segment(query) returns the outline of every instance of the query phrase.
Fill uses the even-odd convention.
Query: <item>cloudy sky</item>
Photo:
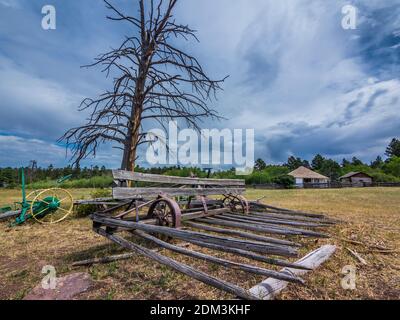
[[[219,123],[205,122],[204,128],[254,128],[256,137],[256,157],[261,157],[270,163],[279,163],[294,155],[309,159],[316,153],[339,160],[356,156],[368,162],[383,152],[391,138],[400,136],[400,0],[327,1],[323,0],[184,0],[179,3],[175,13],[176,20],[197,30],[200,42],[179,45],[197,56],[209,74],[215,78],[229,76],[214,107],[228,119]],[[106,20],[107,11],[101,0],[0,0],[0,166],[14,166],[27,165],[29,160],[36,159],[39,166],[55,165],[62,166],[68,163],[64,147],[55,142],[67,129],[82,123],[86,116],[76,110],[83,97],[94,97],[111,86],[112,81],[98,70],[81,68],[99,54],[120,43],[124,36],[130,32],[129,26]],[[105,146],[96,158],[85,161],[83,165],[96,164],[118,168],[121,154],[110,146]],[[52,4],[57,9],[57,30],[42,30],[42,6]],[[357,8],[357,23],[355,31],[342,29],[342,7],[350,3]],[[135,0],[111,0],[111,2],[134,15],[136,11]]]

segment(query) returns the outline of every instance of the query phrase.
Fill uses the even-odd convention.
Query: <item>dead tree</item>
[[[172,13],[178,0],[138,0],[139,12],[137,17],[127,15],[118,9],[108,1],[104,0],[106,7],[112,11],[112,16],[106,16],[110,20],[127,23],[132,26],[132,35],[126,37],[119,47],[97,57],[94,63],[85,67],[101,66],[104,73],[113,77],[113,88],[94,99],[87,98],[83,100],[79,109],[89,111],[90,115],[86,124],[69,130],[58,140],[66,142],[67,148],[71,150],[74,164],[91,155],[95,156],[100,144],[112,143],[114,147],[124,150],[120,169],[133,171],[139,145],[156,141],[159,137],[147,135],[144,124],[151,121],[165,128],[168,121],[181,119],[187,126],[199,130],[200,121],[206,117],[219,118],[218,113],[207,105],[216,98],[216,92],[221,89],[221,83],[226,79],[212,80],[205,72],[196,58],[180,49],[176,45],[176,39],[198,41],[193,29],[175,22]]]

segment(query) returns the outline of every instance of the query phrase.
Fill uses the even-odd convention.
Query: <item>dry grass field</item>
[[[341,219],[344,223],[336,226],[328,231],[332,237],[324,240],[303,240],[304,246],[301,251],[301,256],[323,244],[337,244],[337,250],[332,258],[320,268],[304,277],[307,286],[291,285],[277,299],[400,299],[400,188],[359,188],[361,189],[315,190],[248,190],[247,195],[248,199],[255,199],[265,196],[262,202],[277,206],[313,212],[322,212],[332,217]],[[233,297],[140,256],[128,260],[87,267],[71,268],[71,261],[123,252],[120,248],[91,231],[91,224],[88,218],[71,218],[53,226],[45,226],[31,222],[19,227],[9,228],[6,222],[0,223],[0,299],[20,299],[42,279],[41,269],[45,265],[55,265],[58,275],[79,271],[88,271],[95,281],[94,287],[88,292],[81,295],[78,299],[227,299]],[[163,250],[163,253],[211,274],[249,289],[264,278],[191,259]],[[340,282],[343,277],[340,270],[347,265],[354,265],[356,269],[356,290],[346,290],[342,288]],[[20,190],[1,190],[0,195],[0,206],[20,200]],[[349,254],[346,248],[354,249],[367,261],[367,265],[360,264],[358,260]],[[92,190],[76,189],[71,192],[78,199],[89,195]],[[245,258],[234,257],[229,254],[212,252],[216,255],[237,261],[250,262]],[[190,248],[208,252],[191,244]],[[261,263],[258,265],[273,269],[277,269]]]

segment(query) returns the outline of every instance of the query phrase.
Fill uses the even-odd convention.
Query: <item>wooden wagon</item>
[[[157,261],[198,280],[245,299],[260,299],[249,291],[208,274],[124,238],[123,234],[127,232],[145,239],[163,248],[188,256],[252,273],[259,274],[288,282],[303,283],[296,275],[267,269],[252,265],[235,262],[185,248],[168,242],[169,238],[179,239],[201,247],[230,253],[269,264],[304,270],[310,268],[277,257],[295,257],[301,244],[285,237],[299,236],[310,237],[328,237],[317,229],[327,227],[335,222],[320,214],[314,214],[273,207],[256,202],[249,202],[243,195],[245,188],[244,180],[164,176],[116,170],[112,172],[115,183],[111,199],[97,199],[91,202],[102,208],[91,215],[94,231],[128,249]]]

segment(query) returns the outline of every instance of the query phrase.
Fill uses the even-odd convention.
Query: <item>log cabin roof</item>
[[[294,177],[295,178],[317,179],[322,179],[329,180],[329,178],[323,175],[313,171],[303,166],[300,166],[300,167],[296,169],[289,173],[287,174]]]
[[[350,177],[360,174],[362,174],[371,178],[372,178],[371,176],[363,172],[350,172],[338,178],[341,179],[350,178]]]

